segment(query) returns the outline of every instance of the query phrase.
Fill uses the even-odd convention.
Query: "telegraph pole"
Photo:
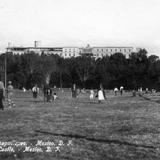
[[[7,85],[7,56],[8,48],[5,53],[5,97],[6,95],[5,101],[7,97],[8,100],[8,96]]]
[[[7,57],[8,47],[5,53],[5,89],[7,89]]]

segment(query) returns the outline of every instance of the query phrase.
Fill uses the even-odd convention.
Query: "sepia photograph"
[[[160,47],[160,0],[0,0],[0,160],[160,160],[160,155]]]

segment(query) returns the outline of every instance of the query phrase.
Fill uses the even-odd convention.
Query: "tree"
[[[158,59],[159,61],[159,57],[155,55],[150,55],[148,58],[149,63],[152,64],[156,62]]]
[[[50,82],[51,77],[51,73],[55,71],[57,71],[58,67],[56,63],[55,56],[53,55],[41,55],[41,60],[39,66],[39,70],[40,70],[42,71],[44,76],[44,80],[45,82],[48,81]]]
[[[145,86],[146,81],[148,73],[147,74],[148,70],[148,66],[147,51],[145,49],[141,49],[139,52],[135,53],[131,53],[131,54],[129,58],[129,63],[130,73],[130,77],[132,77],[131,81],[133,85],[134,89],[135,88],[142,86],[142,87]]]
[[[81,82],[83,87],[85,88],[85,84],[87,80],[92,79],[94,78],[94,74],[96,66],[95,65],[95,60],[93,58],[89,57],[79,57],[75,59],[76,61],[75,69],[77,76],[78,74],[79,79]]]

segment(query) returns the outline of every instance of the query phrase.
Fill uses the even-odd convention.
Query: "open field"
[[[63,160],[128,160],[145,160],[160,159],[160,109],[159,96],[146,95],[147,99],[139,96],[133,98],[131,93],[126,93],[122,96],[119,95],[115,97],[112,93],[107,93],[108,100],[98,105],[97,101],[90,102],[88,93],[80,95],[77,101],[72,100],[70,92],[66,90],[64,93],[58,92],[59,99],[57,101],[50,103],[44,103],[41,95],[37,101],[33,100],[32,95],[30,92],[23,93],[22,91],[16,91],[15,98],[16,108],[5,108],[5,110],[0,112],[0,141],[3,142],[12,142],[15,152],[1,152],[2,148],[7,148],[0,143],[0,159],[7,160]],[[51,152],[46,152],[47,146],[37,146],[37,148],[42,149],[42,152],[36,152],[34,149],[38,140],[42,140],[44,142],[52,142],[56,145],[50,145]],[[27,146],[33,149],[25,153],[26,145],[16,146],[16,142],[26,142]],[[63,145],[58,144],[63,141]]]

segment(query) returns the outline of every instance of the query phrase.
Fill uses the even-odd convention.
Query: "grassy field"
[[[68,90],[63,93],[58,92],[59,99],[51,103],[44,103],[41,94],[36,101],[32,98],[31,92],[24,93],[21,91],[16,91],[14,99],[16,104],[16,108],[8,108],[6,107],[4,111],[0,111],[0,160],[56,160],[143,160],[160,159],[160,106],[159,95],[143,95],[146,97],[132,97],[132,93],[126,93],[122,96],[114,96],[113,93],[107,93],[107,101],[100,104],[96,100],[92,102],[89,101],[89,94],[80,94],[79,98],[76,100],[71,99],[71,94]],[[48,142],[52,142],[52,145],[42,146],[36,145],[38,141]],[[8,147],[13,148],[15,152],[7,152]],[[9,142],[12,143],[5,146],[4,142]],[[27,146],[30,150],[26,150]],[[50,152],[45,151],[49,149]],[[20,143],[25,142],[20,145]]]

